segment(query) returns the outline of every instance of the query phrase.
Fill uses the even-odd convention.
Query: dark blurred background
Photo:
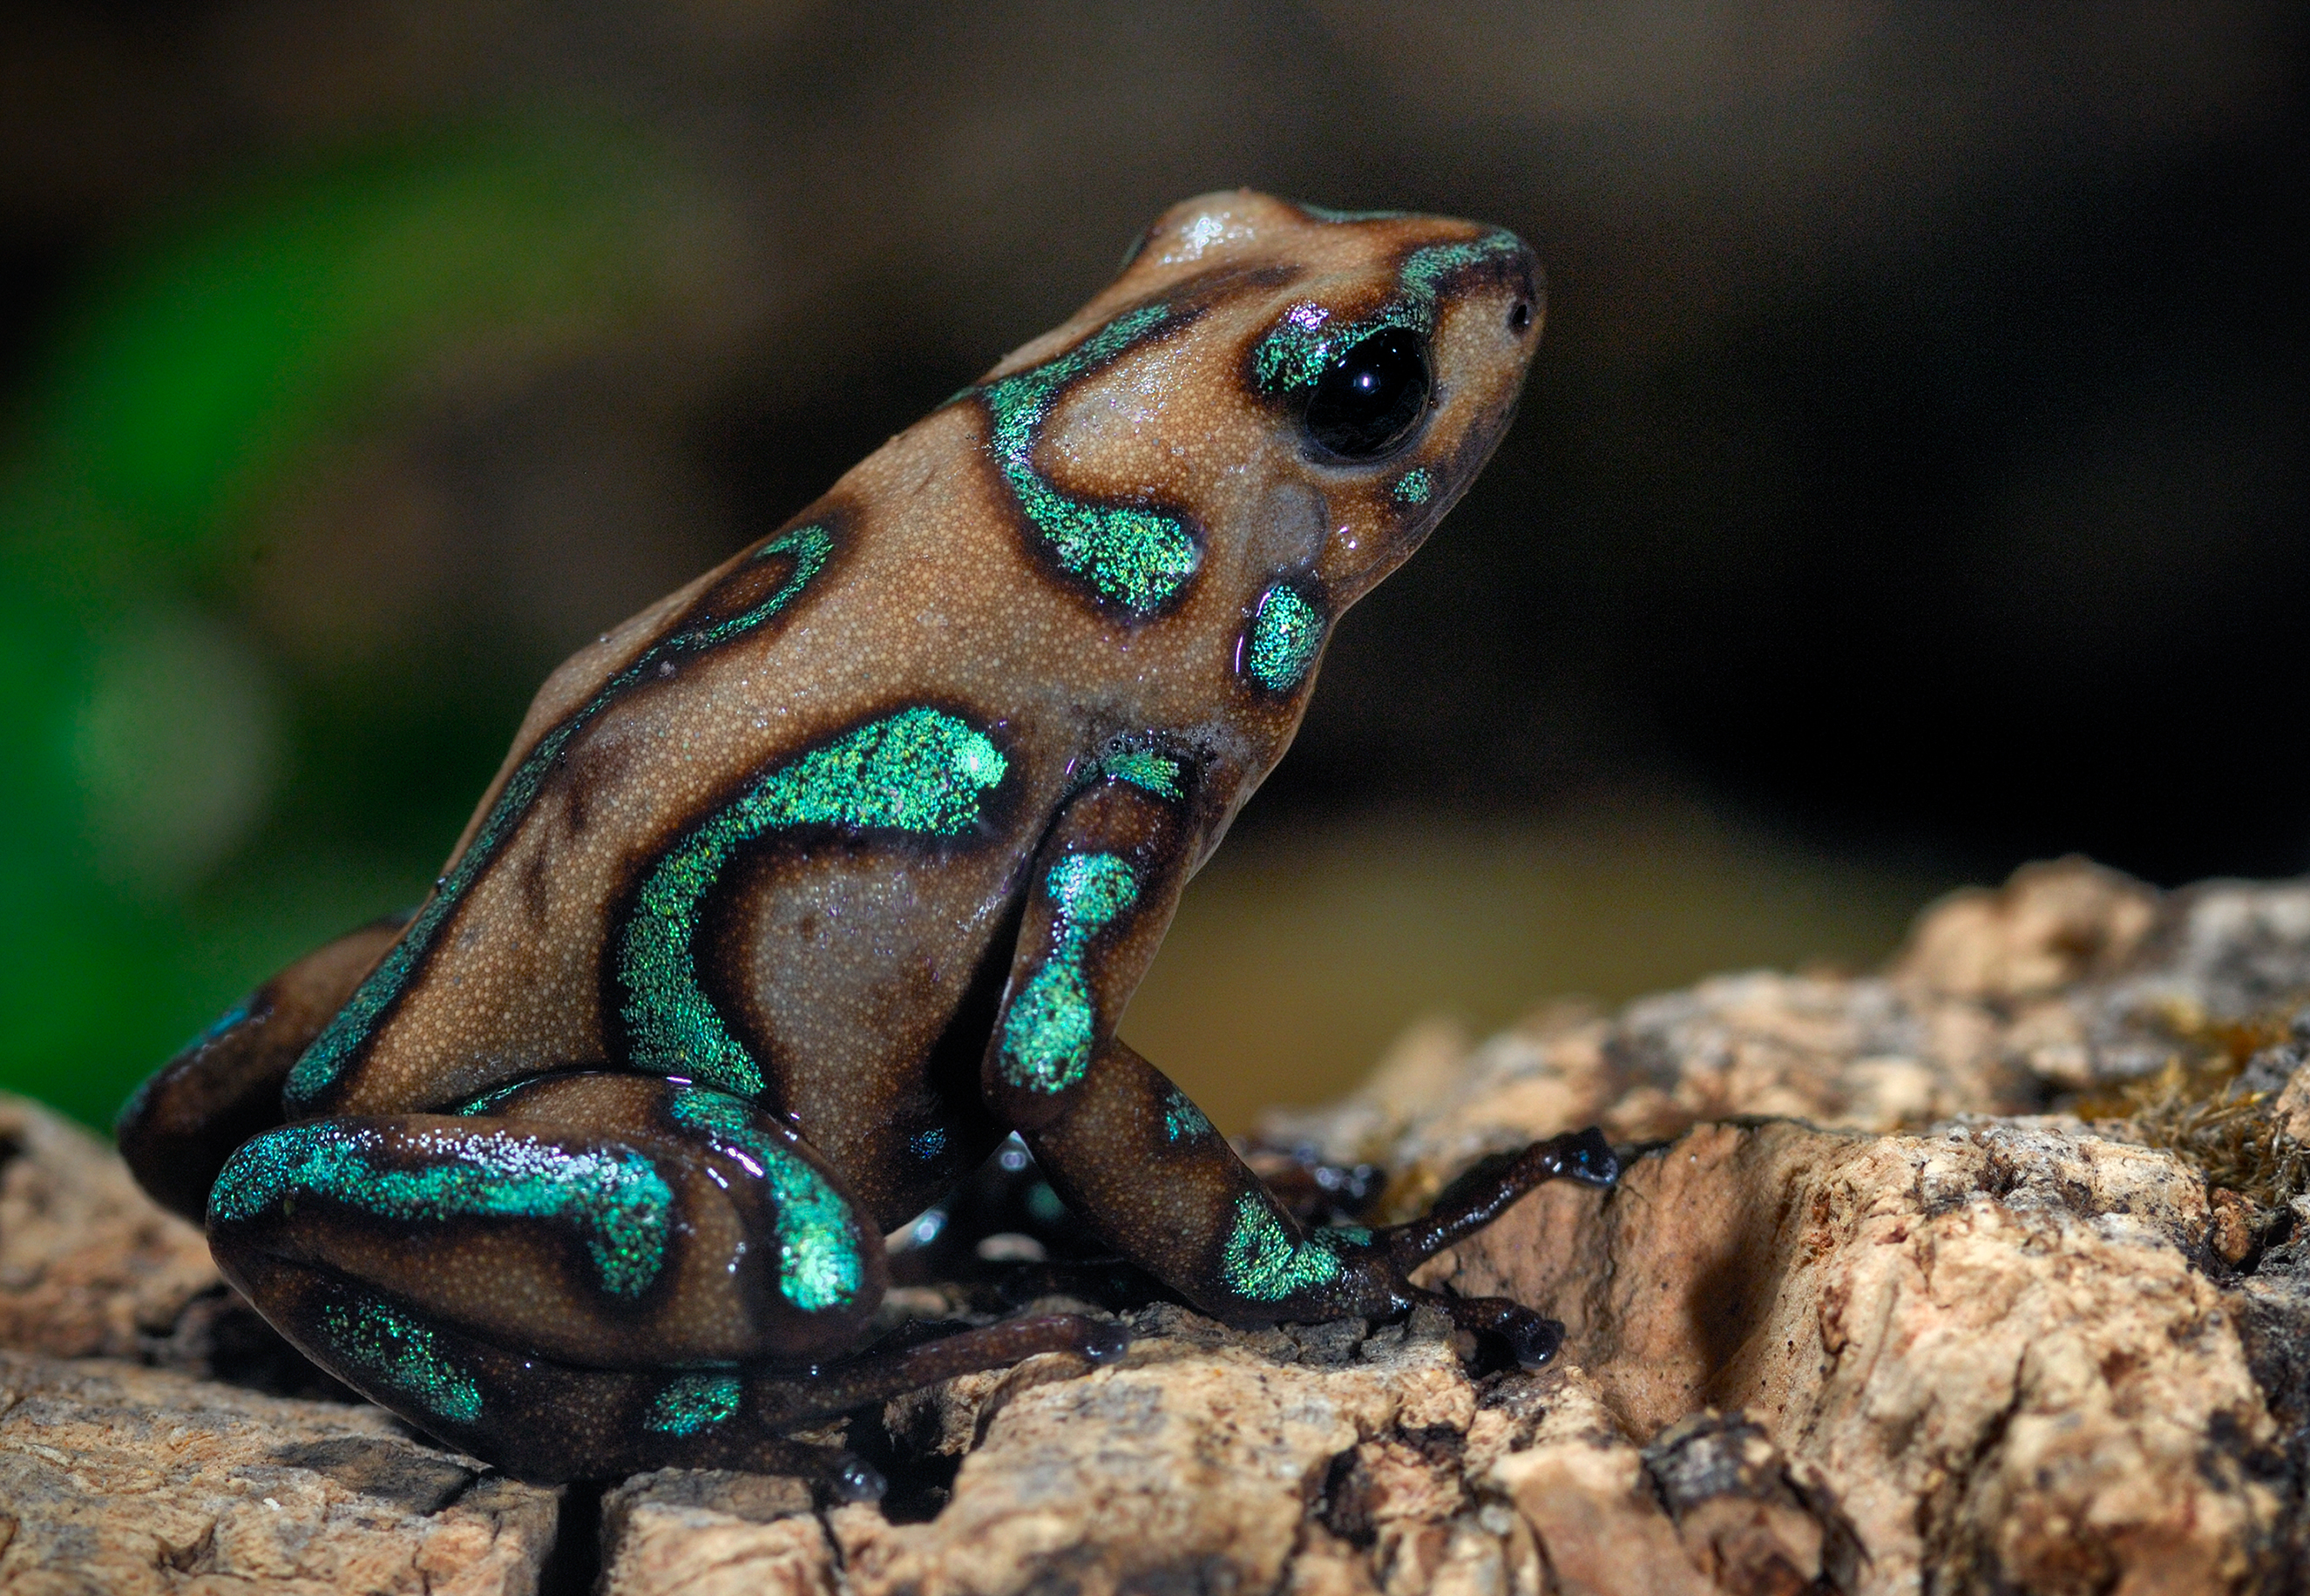
[[[2259,1],[1901,6],[1870,0],[892,5],[873,0],[524,4],[513,0],[83,2],[14,5],[0,22],[0,1080],[101,1122],[131,1083],[265,971],[334,932],[421,896],[545,670],[577,644],[795,512],[873,445],[1100,287],[1137,229],[1174,199],[1242,183],[1339,206],[1440,210],[1510,224],[1538,246],[1552,279],[1549,328],[1519,425],[1463,508],[1340,632],[1299,745],[1201,881],[1125,1030],[1234,1126],[1261,1101],[1333,1091],[1424,1010],[1490,1026],[1559,989],[1617,998],[1738,963],[1875,960],[1933,891],[2073,849],[2161,881],[2310,869],[2306,502],[2304,11]]]

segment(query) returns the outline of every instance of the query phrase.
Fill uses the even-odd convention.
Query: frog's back
[[[873,1167],[902,1144],[943,1168],[991,1135],[970,1091],[1028,864],[1055,807],[1116,741],[1159,737],[1197,767],[1192,798],[1207,847],[1295,729],[1326,620],[1410,551],[1481,459],[1410,460],[1382,473],[1315,468],[1287,412],[1292,362],[1321,355],[1325,318],[1397,317],[1421,260],[1530,278],[1530,257],[1511,237],[1430,218],[1335,219],[1246,195],[1180,206],[1122,280],[1064,326],[1006,358],[986,381],[887,444],[798,520],[573,656],[545,685],[432,899],[290,1077],[292,1113],[386,1113],[450,1108],[542,1071],[627,1067],[719,1085],[780,1110],[841,1167]],[[1287,678],[1246,669],[1258,617],[1281,591],[1314,617],[1309,642],[1286,638]]]

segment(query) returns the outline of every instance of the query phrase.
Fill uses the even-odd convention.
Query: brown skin
[[[1407,1270],[1541,1179],[1611,1177],[1594,1135],[1547,1144],[1414,1227],[1305,1234],[1164,1077],[1112,1034],[1191,876],[1290,742],[1311,690],[1323,631],[1417,547],[1473,477],[1507,425],[1540,328],[1538,269],[1512,237],[1437,217],[1334,219],[1239,192],[1174,207],[1108,291],[856,467],[790,527],[720,568],[579,652],[546,682],[437,892],[393,952],[374,929],[319,951],[275,979],[272,1006],[174,1060],[123,1115],[121,1146],[149,1190],[190,1214],[215,1184],[211,1238],[228,1277],[316,1360],[430,1430],[525,1472],[564,1477],[663,1465],[796,1466],[777,1429],[934,1378],[1056,1346],[1111,1354],[1115,1331],[1083,1319],[1022,1321],[897,1353],[855,1355],[887,1278],[880,1244],[1018,1130],[1073,1210],[1124,1253],[1206,1311],[1235,1323],[1398,1314],[1420,1299]],[[676,937],[680,1026],[641,1002],[635,928],[669,923],[673,864],[748,803],[790,806],[712,857]],[[1316,425],[1376,331],[1417,351],[1429,386],[1378,442]],[[1138,589],[1081,556],[1067,517],[1120,507],[1187,529],[1193,572]],[[906,717],[939,727],[934,777],[829,776],[805,813],[791,784]],[[654,1170],[664,1199],[617,1211],[662,1240],[622,1296],[599,1260],[602,1168]],[[676,1434],[664,1418],[680,1368],[742,1368],[742,1403]],[[1512,1304],[1443,1304],[1534,1362],[1552,1350],[1555,1327]],[[1278,667],[1262,612],[1281,583],[1309,605],[1306,646]],[[832,1299],[795,1283],[803,1258],[847,1260]],[[1089,865],[1123,892],[1103,905],[1069,893]],[[1042,370],[1041,407],[1020,423],[1015,377]],[[505,1168],[552,1167],[520,1206]],[[900,789],[945,818],[890,808]]]

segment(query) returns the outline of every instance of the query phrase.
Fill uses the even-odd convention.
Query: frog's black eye
[[[1316,444],[1334,455],[1359,460],[1378,457],[1403,440],[1421,419],[1429,398],[1430,379],[1421,340],[1407,330],[1389,327],[1359,341],[1333,361],[1316,382],[1305,415],[1307,429]]]

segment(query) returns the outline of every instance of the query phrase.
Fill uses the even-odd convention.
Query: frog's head
[[[1196,543],[1177,542],[1180,603],[1257,603],[1281,581],[1303,595],[1319,629],[1406,559],[1472,481],[1509,424],[1541,329],[1543,290],[1534,256],[1513,233],[1465,221],[1410,213],[1340,213],[1238,190],[1190,199],[1160,215],[1132,251],[1120,278],[1063,327],[1013,353],[993,373],[1064,377],[1049,394],[1037,453],[1052,478],[1080,501],[1178,512]]]

